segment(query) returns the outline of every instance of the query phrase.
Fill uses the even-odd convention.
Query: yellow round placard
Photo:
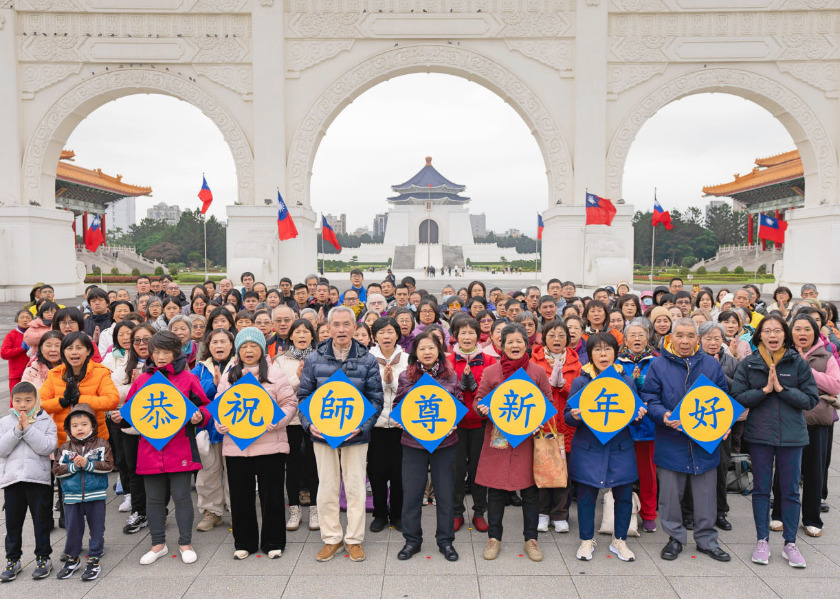
[[[684,431],[692,438],[699,442],[712,442],[717,440],[731,428],[735,418],[733,405],[728,395],[718,388],[713,386],[697,386],[690,391],[680,404],[680,410],[677,416]]]
[[[619,431],[629,424],[636,416],[636,399],[632,391],[622,379],[611,377],[598,377],[585,387],[580,394],[579,405],[581,412],[581,418],[592,431],[603,433],[613,433]]]
[[[221,397],[218,409],[219,423],[230,428],[230,434],[242,439],[254,439],[264,433],[267,425],[271,423],[274,416],[274,403],[270,395],[260,386],[247,383],[243,383],[229,388]]]
[[[433,441],[443,439],[455,425],[458,415],[454,399],[438,385],[424,385],[412,389],[401,402],[401,421],[405,430],[419,441]]]
[[[169,439],[183,427],[187,418],[187,407],[184,399],[180,392],[170,384],[153,383],[144,386],[136,393],[131,402],[131,415],[130,422],[141,435],[149,439]]]
[[[322,434],[332,437],[339,437],[350,434],[362,424],[365,413],[364,398],[355,386],[348,382],[335,380],[324,384],[315,391],[311,397],[309,409],[310,420]]]
[[[495,389],[490,399],[490,415],[495,425],[503,432],[513,436],[529,435],[539,426],[543,423],[546,415],[546,401],[540,389],[531,381],[520,378],[509,378]]]

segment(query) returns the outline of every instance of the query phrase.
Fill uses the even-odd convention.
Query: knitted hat
[[[673,323],[673,318],[667,309],[661,306],[657,306],[651,310],[649,315],[649,319],[651,323],[655,322],[658,317],[662,316],[666,316]]]
[[[247,342],[253,342],[259,345],[264,355],[266,351],[266,343],[264,334],[257,327],[247,327],[238,332],[235,339],[235,350],[238,355],[240,347]]]

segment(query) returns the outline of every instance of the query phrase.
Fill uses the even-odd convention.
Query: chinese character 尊
[[[228,418],[232,413],[232,426],[242,421],[247,417],[249,425],[256,427],[264,425],[264,420],[261,416],[258,422],[254,421],[258,404],[258,398],[242,398],[239,393],[234,392],[234,396],[238,399],[227,402],[231,407],[229,411],[223,415]]]
[[[333,390],[329,389],[323,401],[320,418],[324,420],[328,419],[339,418],[339,428],[343,428],[345,420],[352,418],[354,406],[352,397],[345,397],[339,398],[333,397]]]
[[[434,434],[436,423],[446,421],[446,419],[440,417],[440,407],[442,399],[433,393],[428,397],[421,394],[421,401],[417,402],[419,409],[419,418],[411,422],[420,424],[426,428],[430,434]]]
[[[508,424],[512,419],[518,420],[522,414],[523,410],[525,411],[525,421],[522,428],[527,428],[531,410],[536,407],[536,403],[524,403],[533,396],[532,392],[525,396],[521,397],[512,389],[504,395],[505,400],[499,408],[500,413],[500,417],[506,417]]]
[[[708,417],[712,418],[712,422],[711,427],[716,429],[718,424],[718,419],[717,414],[726,410],[722,407],[718,408],[717,405],[720,400],[720,397],[713,397],[702,403],[712,405],[707,409],[706,405],[701,405],[700,398],[695,398],[695,404],[696,408],[694,412],[688,414],[693,417],[698,421],[692,428],[692,430],[701,426],[710,426],[706,419]]]
[[[140,421],[147,421],[152,424],[153,429],[157,430],[161,425],[165,425],[176,419],[175,415],[171,413],[168,409],[174,407],[172,403],[164,403],[169,401],[162,390],[157,399],[151,392],[149,398],[145,400],[143,407],[146,411]]]
[[[587,410],[591,413],[604,413],[604,426],[607,426],[610,414],[621,414],[625,413],[625,410],[616,408],[620,403],[614,399],[620,394],[616,393],[607,393],[606,387],[604,387],[596,398],[595,400],[596,408]]]

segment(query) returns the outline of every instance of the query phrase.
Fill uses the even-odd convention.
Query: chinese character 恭
[[[143,406],[146,411],[141,420],[151,422],[153,429],[157,430],[160,425],[165,425],[177,418],[167,408],[173,408],[173,403],[163,403],[169,401],[162,390],[159,397],[155,398],[152,392]]]
[[[443,402],[441,398],[432,393],[429,397],[421,394],[421,401],[417,402],[419,409],[419,419],[411,421],[422,425],[427,429],[429,433],[434,434],[436,423],[446,421],[446,419],[440,417],[440,404]]]
[[[595,401],[597,408],[588,410],[591,413],[604,413],[604,426],[607,426],[610,414],[618,413],[622,414],[626,411],[615,407],[621,404],[613,399],[619,395],[618,393],[606,393],[606,387],[604,387],[596,398]]]
[[[239,393],[234,392],[234,396],[238,399],[227,402],[231,407],[229,411],[223,415],[228,418],[232,413],[232,426],[243,420],[247,417],[249,425],[256,427],[264,425],[264,420],[261,416],[258,422],[254,422],[255,413],[258,406],[258,398],[242,398]]]
[[[339,418],[339,429],[343,428],[345,420],[352,418],[353,414],[353,397],[345,397],[339,398],[333,397],[333,390],[329,389],[323,401],[320,418],[324,420],[328,419]]]
[[[697,423],[691,429],[695,429],[701,426],[710,426],[706,421],[706,417],[712,417],[712,422],[711,427],[715,429],[717,428],[718,421],[717,414],[725,411],[725,407],[718,408],[716,404],[720,401],[720,397],[713,397],[702,403],[712,405],[707,409],[705,405],[701,405],[700,399],[696,398],[695,399],[696,410],[688,415],[697,419]]]
[[[526,404],[525,401],[533,397],[532,392],[522,398],[512,389],[504,395],[505,400],[499,409],[500,413],[500,417],[506,417],[508,424],[512,419],[518,420],[525,409],[525,421],[522,428],[527,428],[531,409],[537,406],[535,403]]]

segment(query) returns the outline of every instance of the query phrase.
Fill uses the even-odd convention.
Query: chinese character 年
[[[604,387],[594,401],[597,407],[598,408],[587,410],[591,413],[604,413],[604,426],[607,426],[610,414],[621,414],[625,413],[625,410],[616,408],[620,402],[613,400],[620,394],[616,393],[607,393]]]

